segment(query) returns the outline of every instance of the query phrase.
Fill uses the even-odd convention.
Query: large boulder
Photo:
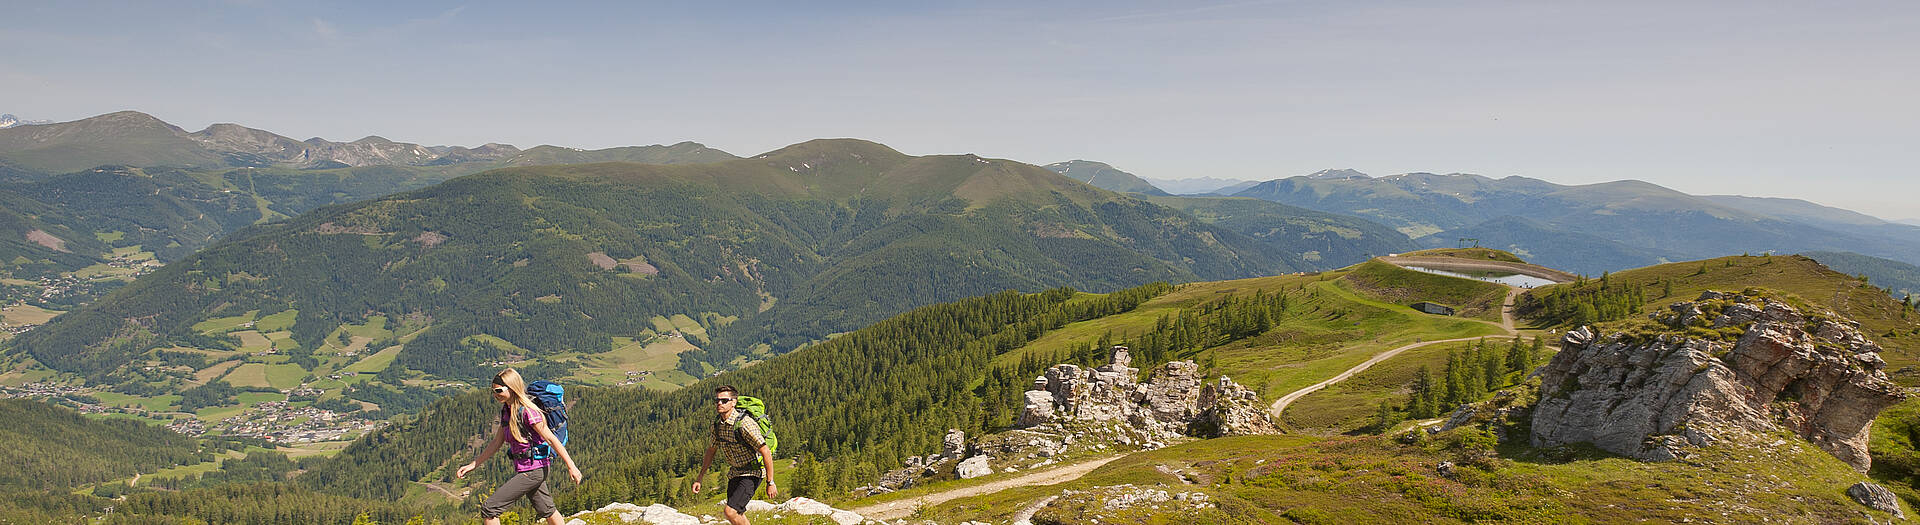
[[[943,438],[941,455],[945,457],[951,457],[955,458],[964,456],[966,451],[965,440],[966,437],[965,432],[958,429],[950,429],[948,433]]]
[[[1030,427],[1055,420],[1053,395],[1043,390],[1031,390],[1024,392],[1025,404],[1017,423],[1021,427]]]
[[[824,516],[839,525],[854,525],[867,521],[864,517],[859,514],[849,511],[835,508],[823,503],[804,497],[795,497],[774,507],[775,512],[820,516]]]
[[[988,475],[994,472],[988,456],[973,456],[959,463],[955,469],[955,475],[962,479],[969,479]]]
[[[1850,487],[1846,492],[1854,500],[1870,508],[1890,513],[1897,519],[1904,519],[1904,514],[1900,506],[1898,497],[1888,488],[1871,482],[1859,482]]]
[[[1760,436],[1783,427],[1863,472],[1869,467],[1868,426],[1879,411],[1905,397],[1901,390],[1887,379],[1877,345],[1858,332],[1857,325],[1829,312],[1802,312],[1782,302],[1756,296],[1709,292],[1696,301],[1677,304],[1667,313],[1654,316],[1676,331],[1652,337],[1600,336],[1585,327],[1565,334],[1561,352],[1543,369],[1541,398],[1533,413],[1531,441],[1537,448],[1584,441],[1606,450],[1645,460],[1667,460],[1685,453],[1685,447]],[[1723,328],[1715,334],[1740,333],[1737,339],[1685,336],[1682,329]]]

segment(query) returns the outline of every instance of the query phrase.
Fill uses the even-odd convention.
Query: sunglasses
[[[496,386],[491,389],[495,393],[507,393],[509,389],[503,386]]]
[[[719,397],[714,399],[714,403],[721,404],[730,403],[736,400],[732,398]]]

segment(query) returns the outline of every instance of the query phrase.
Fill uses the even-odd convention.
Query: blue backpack
[[[559,384],[543,380],[527,384],[528,395],[541,410],[549,428],[563,446],[568,442],[568,421],[564,396],[564,388]],[[551,447],[544,442],[535,446],[530,452],[530,459],[546,459],[554,456]]]

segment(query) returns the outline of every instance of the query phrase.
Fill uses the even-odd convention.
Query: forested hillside
[[[0,420],[8,423],[0,428],[0,439],[7,443],[0,456],[10,467],[0,474],[0,493],[36,489],[69,489],[83,484],[127,477],[139,472],[199,462],[200,447],[192,438],[135,420],[90,420],[70,409],[38,401],[19,399],[0,399]]]
[[[113,299],[68,314],[15,340],[13,347],[52,367],[116,385],[134,381],[163,390],[183,387],[188,377],[114,372],[158,347],[210,348],[201,321],[259,312],[294,312],[287,340],[275,344],[296,357],[317,351],[339,327],[373,319],[410,319],[427,328],[403,341],[374,341],[375,349],[404,342],[395,366],[460,382],[485,375],[478,363],[536,357],[554,367],[612,348],[612,337],[645,337],[662,329],[650,319],[685,316],[710,334],[682,356],[683,369],[698,376],[710,366],[730,367],[922,304],[1009,289],[1036,290],[1063,284],[1104,291],[1149,282],[1239,277],[1312,269],[1337,262],[1301,246],[1340,246],[1375,242],[1362,231],[1322,237],[1248,237],[1160,206],[1079,184],[1037,167],[970,156],[909,157],[869,142],[839,140],[804,143],[758,157],[714,164],[671,166],[616,163],[505,169],[360,204],[326,208],[278,223],[253,227],[130,286]]]

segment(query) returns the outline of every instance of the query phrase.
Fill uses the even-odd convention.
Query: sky
[[[0,112],[61,122],[131,108],[194,131],[216,122],[234,122],[300,139],[350,140],[372,135],[422,144],[602,147],[695,141],[745,156],[820,137],[862,137],[914,155],[968,153],[1040,164],[1073,159],[1098,160],[1149,178],[1207,177],[1266,180],[1343,167],[1378,175],[1418,172],[1521,175],[1569,185],[1636,178],[1690,193],[1800,198],[1896,220],[1920,214],[1920,2],[1291,2],[875,2],[387,3],[246,1],[97,3],[0,1]]]

